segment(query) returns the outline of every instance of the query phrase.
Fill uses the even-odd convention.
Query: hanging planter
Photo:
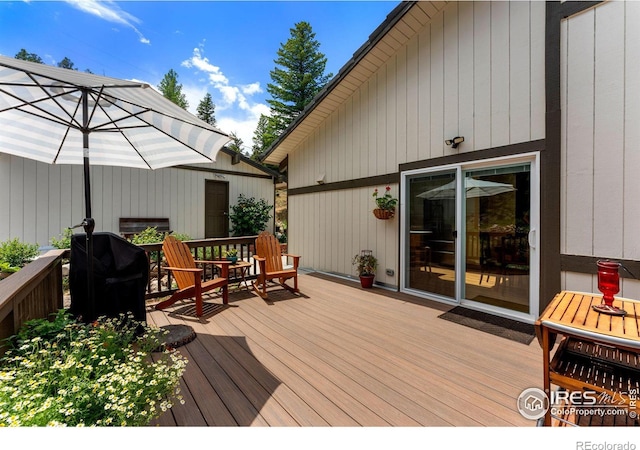
[[[385,189],[384,195],[379,197],[378,194],[378,189],[376,188],[373,193],[374,200],[377,206],[377,208],[373,210],[375,217],[382,220],[386,220],[394,217],[395,213],[395,207],[397,203],[397,199],[393,198],[390,193],[391,188],[388,185]]]
[[[378,208],[377,208],[373,210],[373,213],[377,219],[386,220],[393,218],[395,214],[395,210],[389,210]]]

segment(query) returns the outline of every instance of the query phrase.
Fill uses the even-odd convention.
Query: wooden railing
[[[69,250],[51,250],[39,258],[0,282],[0,354],[3,354],[4,340],[17,333],[23,323],[29,320],[48,317],[63,307],[63,293],[62,270],[63,259],[69,257]],[[224,252],[232,248],[237,250],[238,259],[253,263],[246,276],[246,280],[256,279],[257,263],[251,258],[256,236],[241,237],[194,240],[185,242],[192,250],[196,260],[222,259]],[[146,297],[153,298],[165,296],[173,292],[171,275],[164,267],[162,260],[162,243],[139,245],[147,251],[150,262],[150,274]],[[214,276],[213,269],[210,265],[205,268],[204,278],[209,280]]]
[[[23,323],[29,320],[48,317],[63,307],[62,261],[68,255],[66,250],[51,250],[12,275],[0,282],[0,355],[3,351],[5,339],[15,334],[19,330]]]
[[[253,247],[257,236],[244,236],[242,237],[218,238],[184,241],[191,249],[195,260],[202,260],[223,259],[224,252],[232,248],[237,250],[238,261],[246,261],[253,264],[245,278],[249,280],[257,278],[257,264],[252,258],[254,251]],[[165,269],[165,264],[162,259],[162,243],[146,244],[138,245],[147,251],[150,263],[150,273],[146,296],[148,299],[166,296],[174,292],[171,273]],[[205,280],[213,278],[215,268],[211,265],[203,265]],[[233,282],[240,280],[229,280]]]

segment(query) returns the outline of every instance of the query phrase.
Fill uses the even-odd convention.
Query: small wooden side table
[[[606,315],[593,310],[592,306],[602,303],[602,295],[598,294],[564,291],[557,294],[535,323],[536,334],[543,351],[544,391],[549,396],[551,392],[551,384],[573,391],[589,390],[620,399],[633,410],[635,419],[636,397],[640,400],[640,327],[640,301],[615,297],[614,304],[628,313],[624,316]],[[563,335],[564,339],[555,354],[552,362],[550,359],[550,353],[554,345],[557,335]],[[551,425],[551,415],[548,411],[545,418],[545,426]],[[603,378],[603,369],[608,370]]]
[[[243,284],[245,289],[250,290],[246,279],[249,269],[252,265],[252,263],[244,261],[237,261],[236,263],[228,266],[229,268],[230,276],[229,283],[236,281],[238,285],[236,291],[241,290]],[[233,276],[230,275],[233,274]]]

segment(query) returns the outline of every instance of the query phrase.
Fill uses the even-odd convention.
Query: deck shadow
[[[196,339],[180,348],[189,361],[183,379],[188,386],[190,395],[184,397],[185,404],[176,405],[169,411],[178,425],[194,426],[200,423],[191,423],[186,411],[195,409],[201,412],[208,425],[223,426],[274,425],[272,417],[283,413],[278,410],[278,403],[270,400],[277,388],[283,383],[259,361],[253,353],[244,336],[225,336],[197,333]],[[163,425],[162,420],[156,422]]]

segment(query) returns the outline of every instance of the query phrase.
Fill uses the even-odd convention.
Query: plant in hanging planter
[[[352,260],[352,264],[356,267],[356,271],[360,278],[361,284],[363,288],[368,288],[372,287],[378,262],[376,258],[372,253],[371,250],[362,250],[360,253],[355,255]]]
[[[374,215],[379,219],[388,219],[392,218],[395,214],[395,209],[398,200],[390,194],[391,186],[386,186],[384,195],[380,196],[377,187],[373,193],[374,201],[376,202],[377,208],[373,210]]]

